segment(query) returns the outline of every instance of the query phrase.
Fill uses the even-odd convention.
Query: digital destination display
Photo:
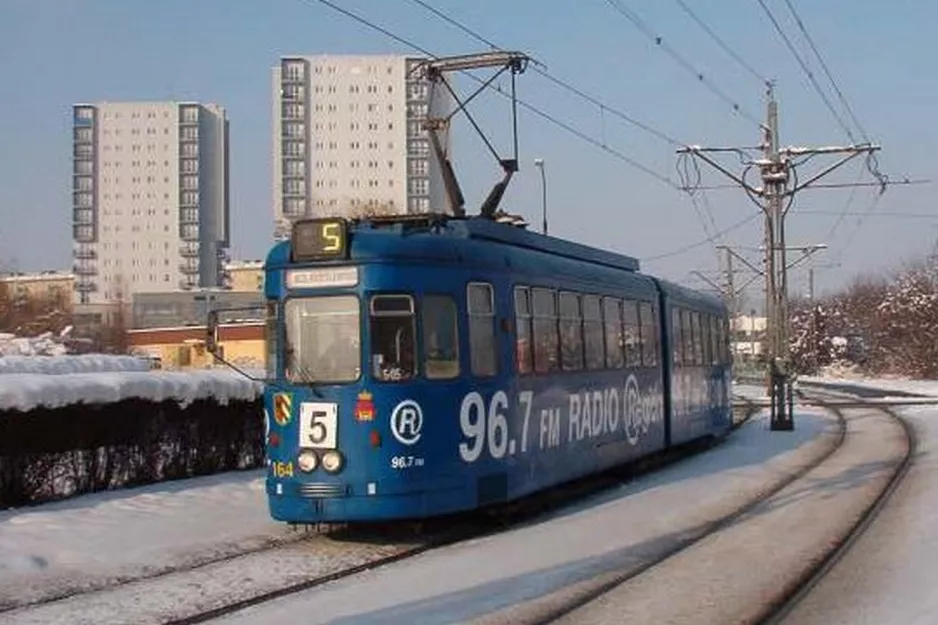
[[[299,220],[293,225],[292,238],[293,259],[297,261],[342,258],[347,257],[347,224],[343,219],[337,218]]]

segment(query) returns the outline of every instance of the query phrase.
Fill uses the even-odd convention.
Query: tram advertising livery
[[[268,366],[265,400],[268,464],[267,491],[272,517],[285,522],[301,523],[412,519],[457,512],[504,502],[698,438],[725,435],[731,424],[727,311],[719,300],[642,274],[635,259],[527,231],[524,227],[487,218],[422,215],[366,220],[314,219],[295,222],[291,239],[277,244],[266,259]]]

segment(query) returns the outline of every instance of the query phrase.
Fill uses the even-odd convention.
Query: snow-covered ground
[[[435,551],[391,567],[366,573],[236,616],[234,622],[276,622],[285,618],[314,622],[458,622],[610,568],[636,562],[661,546],[653,540],[642,540],[671,525],[676,536],[763,485],[767,475],[778,475],[780,463],[794,450],[815,444],[821,430],[831,425],[819,412],[798,410],[795,433],[768,433],[764,417],[743,427],[721,446],[527,525],[496,535]],[[85,496],[69,501],[0,513],[0,605],[62,589],[87,587],[125,575],[134,576],[284,539],[290,532],[268,519],[261,472],[249,471]],[[902,513],[876,522],[891,525],[874,567],[855,561],[848,568],[865,579],[840,601],[849,618],[796,619],[789,622],[932,622],[917,616],[938,613],[938,602],[930,599],[931,589],[938,585],[938,570],[931,565],[938,557],[938,483],[932,489],[928,478],[938,467],[928,459],[938,440],[938,418],[932,419],[935,409],[909,408],[920,433],[918,467],[909,477],[909,493],[894,498]],[[865,385],[938,395],[938,383],[867,380]],[[277,579],[276,571],[251,570],[253,580]],[[761,387],[735,387],[734,392],[761,397]],[[311,551],[310,559],[340,557]],[[100,622],[118,622],[102,615]]]
[[[911,393],[926,396],[938,396],[938,381],[930,380],[911,380],[895,378],[883,379],[875,379],[844,377],[826,377],[824,378],[803,376],[798,379],[810,382],[818,382],[837,383],[873,389],[878,389]]]
[[[271,520],[267,511],[262,471],[254,470],[164,483],[137,488],[88,495],[32,508],[0,512],[0,607],[80,588],[96,587],[119,578],[136,577],[164,569],[246,550],[286,538],[291,534],[286,527]]]
[[[900,623],[904,625],[931,625],[938,622],[938,565],[938,479],[938,411],[933,407],[907,407],[899,411],[914,424],[918,439],[918,452],[910,470],[881,513],[845,556],[784,621],[786,625],[839,625]],[[864,385],[938,396],[938,382],[878,381],[864,381]]]
[[[717,448],[552,515],[542,521],[500,535],[455,546],[418,558],[414,562],[436,562],[435,568],[411,571],[409,563],[366,575],[386,576],[386,582],[366,593],[354,592],[355,585],[335,584],[325,590],[331,611],[313,610],[317,622],[340,613],[343,603],[365,610],[381,605],[401,605],[406,597],[428,596],[466,577],[452,575],[453,570],[468,572],[482,584],[480,592],[461,595],[456,602],[462,611],[477,601],[480,610],[506,600],[517,600],[520,595],[494,593],[487,583],[499,585],[506,579],[523,579],[521,595],[543,592],[571,579],[639,557],[656,545],[640,543],[639,535],[654,535],[669,524],[695,526],[701,519],[721,514],[742,497],[764,487],[766,472],[778,479],[779,466],[793,449],[813,444],[820,431],[832,423],[815,412],[800,414],[798,431],[780,436],[769,434],[764,419],[748,424]],[[122,575],[137,576],[150,571],[237,550],[287,536],[290,532],[268,519],[260,471],[211,477],[88,496],[27,510],[0,513],[0,605],[41,597],[48,593],[97,585]],[[250,576],[257,586],[285,584],[284,567],[268,563],[269,572],[260,561]],[[311,571],[343,557],[332,549],[309,552]],[[102,608],[92,619],[95,623],[122,622]],[[174,605],[161,605],[159,597],[149,597],[149,610],[173,611]],[[175,601],[194,593],[207,601],[202,588],[174,591]],[[586,567],[573,566],[574,553],[593,559]],[[489,559],[494,552],[503,554],[495,571]],[[609,523],[620,529],[610,535]]]

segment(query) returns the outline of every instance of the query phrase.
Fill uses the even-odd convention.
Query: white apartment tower
[[[73,226],[76,303],[91,304],[129,301],[133,293],[173,291],[221,284],[229,239],[228,164],[228,124],[224,107],[192,102],[103,102],[73,105]]]
[[[388,213],[449,212],[437,159],[432,155],[428,135],[422,124],[429,113],[436,115],[452,109],[453,100],[443,86],[436,90],[430,111],[430,83],[413,69],[422,59],[413,57],[381,55],[351,56],[285,56],[273,70],[273,202],[277,238],[287,235],[291,221],[306,216],[348,216],[370,211]]]

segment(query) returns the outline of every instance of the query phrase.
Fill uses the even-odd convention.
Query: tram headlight
[[[297,461],[298,466],[301,471],[307,473],[314,471],[317,467],[319,463],[319,459],[315,452],[311,450],[303,450],[299,455]]]
[[[341,453],[336,450],[330,450],[322,455],[322,465],[324,470],[330,473],[337,473],[342,470],[344,463],[344,459]]]

